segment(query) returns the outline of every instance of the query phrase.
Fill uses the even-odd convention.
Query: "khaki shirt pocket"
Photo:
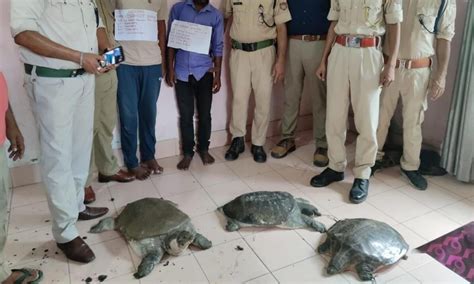
[[[417,4],[417,9],[416,13],[418,20],[419,24],[423,27],[421,27],[424,32],[428,32],[430,33],[434,31],[436,18],[438,13],[439,1],[437,0],[419,0]]]
[[[372,27],[379,25],[382,21],[383,19],[382,8],[382,4],[383,6],[382,0],[364,0],[363,9],[363,20],[367,26]]]
[[[343,23],[349,23],[351,14],[350,12],[352,8],[351,5],[351,0],[339,0],[339,13],[340,11],[339,21]]]
[[[244,0],[231,0],[232,9],[233,21],[235,21],[237,23],[245,22],[245,12],[247,11],[247,7],[248,3]]]
[[[81,10],[79,6],[79,2],[76,0],[48,0],[49,4],[45,12],[46,16],[51,19],[67,23],[76,22],[82,20],[82,15]]]

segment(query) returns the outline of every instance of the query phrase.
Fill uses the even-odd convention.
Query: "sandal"
[[[41,270],[25,268],[21,268],[23,269],[11,269],[12,273],[17,272],[18,272],[22,274],[19,278],[15,280],[14,284],[36,284],[40,283],[43,278],[43,273]],[[26,282],[25,281],[27,278],[33,276],[36,271],[37,276],[36,279]]]

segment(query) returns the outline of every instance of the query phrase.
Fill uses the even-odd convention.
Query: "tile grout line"
[[[277,279],[275,275],[273,273],[261,258],[255,251],[251,245],[248,242],[245,238],[246,237],[242,236],[242,239],[250,249],[253,253],[259,260],[264,266],[271,275],[276,279]],[[269,273],[265,273],[265,274],[258,276],[260,277]],[[243,282],[247,282],[251,280],[250,278],[249,280],[246,280]]]
[[[191,252],[192,255],[199,267],[204,276],[205,276],[208,283],[211,283],[208,276],[207,275],[199,261],[194,253],[195,252]]]
[[[438,210],[454,204],[460,201],[464,201],[463,197],[460,196],[446,190],[442,190],[444,191],[448,191],[446,193],[453,195],[454,195],[459,198],[462,198],[460,199],[456,199],[456,200],[441,207],[437,208],[433,208],[421,202],[416,199],[415,199],[408,194],[401,190],[399,190],[403,187],[401,187],[397,189],[399,192],[410,198],[427,207],[433,210]],[[412,190],[416,190],[417,189],[411,188]]]

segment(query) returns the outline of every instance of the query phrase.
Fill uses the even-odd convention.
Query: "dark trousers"
[[[198,141],[197,150],[198,152],[207,151],[209,147],[209,143],[211,132],[211,113],[213,77],[213,73],[206,73],[202,79],[198,81],[190,74],[188,82],[178,80],[176,84],[176,93],[177,101],[180,117],[180,127],[183,152],[185,156],[193,156],[195,143],[194,140],[194,107],[196,103],[198,118]]]
[[[134,66],[122,64],[117,68],[118,86],[118,96],[117,100],[120,118],[121,142],[125,165],[130,169],[138,167],[139,163],[136,155],[137,151],[137,131],[140,144],[140,155],[141,161],[147,161],[155,159],[155,146],[156,142],[155,131],[157,109],[156,105],[160,90],[162,73],[161,65],[141,66]]]

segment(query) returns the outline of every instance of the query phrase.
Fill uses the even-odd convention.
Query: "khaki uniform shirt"
[[[95,12],[96,6],[94,0],[15,0],[11,2],[11,19],[10,26],[13,37],[24,31],[34,31],[57,43],[69,48],[83,52],[94,53],[98,54],[98,44],[96,32],[98,27],[103,27],[102,22],[98,16],[98,23]],[[23,47],[20,47],[20,57],[22,61],[29,64],[57,69],[77,69],[81,67],[78,64],[70,61],[41,56]]]
[[[331,8],[328,16],[328,20],[333,21],[338,21],[335,27],[336,34],[341,35],[345,34],[350,35],[377,36],[383,35],[386,31],[385,24],[394,24],[402,22],[403,18],[402,5],[402,0],[331,0]]]
[[[403,0],[403,10],[405,18],[401,25],[401,37],[399,51],[399,58],[404,59],[412,59],[429,57],[435,55],[435,38],[444,39],[449,41],[453,39],[454,34],[456,11],[456,0],[448,0],[445,12],[439,22],[437,36],[433,33],[436,18],[441,4],[441,0]],[[425,28],[420,22],[421,18]],[[384,51],[388,48],[386,45]]]
[[[114,5],[113,0],[96,0],[96,2],[98,9],[99,14],[104,24],[109,42],[114,47],[118,45],[119,44],[115,41],[114,32],[114,17],[113,13],[115,8]]]
[[[120,43],[123,47],[125,56],[125,64],[131,65],[142,66],[161,64],[162,60],[161,55],[161,51],[158,45],[158,42],[144,41],[120,41]],[[168,11],[167,0],[113,0],[116,9],[142,9],[157,12],[157,17],[158,21],[167,19],[168,15]]]
[[[230,32],[230,37],[235,40],[244,43],[251,43],[271,39],[276,39],[277,36],[276,27],[268,27],[265,22],[271,26],[285,23],[291,20],[291,17],[286,0],[225,0],[225,17],[227,18],[233,15],[233,20]],[[276,1],[275,9],[273,9],[274,1]]]

